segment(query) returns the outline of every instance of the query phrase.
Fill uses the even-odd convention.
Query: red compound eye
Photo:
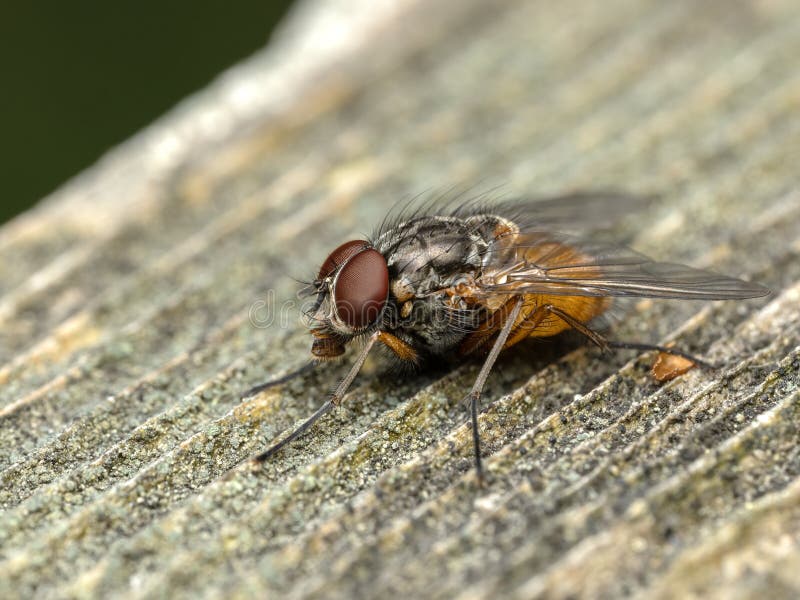
[[[350,258],[367,247],[369,245],[363,240],[351,240],[341,245],[333,251],[323,263],[319,271],[318,279],[322,280],[329,276],[339,267],[343,264]]]
[[[364,248],[348,259],[337,275],[333,291],[337,317],[345,324],[356,329],[364,328],[378,320],[386,303],[388,295],[389,281],[387,264],[383,256],[376,249]]]

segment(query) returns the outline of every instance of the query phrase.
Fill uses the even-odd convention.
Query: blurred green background
[[[291,5],[292,0],[160,2],[150,0],[109,2],[79,1],[71,2],[6,2],[0,10],[0,99],[2,199],[0,203],[0,224],[26,209],[70,177],[93,163],[105,150],[121,142],[152,121],[190,93],[203,87],[220,72],[265,45],[272,31]]]

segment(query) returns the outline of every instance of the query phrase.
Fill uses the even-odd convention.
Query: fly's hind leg
[[[647,351],[654,350],[684,358],[704,368],[713,369],[719,368],[719,365],[712,364],[705,360],[689,353],[673,348],[653,344],[632,342],[626,342],[610,340],[606,339],[603,335],[591,329],[567,313],[551,305],[545,305],[544,308],[564,321],[574,329],[582,334],[604,351],[612,349],[626,349]]]

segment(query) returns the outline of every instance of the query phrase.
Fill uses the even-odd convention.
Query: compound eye
[[[355,329],[361,329],[377,321],[387,301],[389,285],[388,268],[384,257],[375,249],[367,248],[360,251],[349,259],[340,270],[336,279],[333,292],[337,317],[345,324]]]
[[[341,245],[334,250],[323,263],[319,271],[318,280],[323,280],[332,274],[335,270],[346,262],[350,258],[368,246],[367,242],[363,240],[351,240]]]

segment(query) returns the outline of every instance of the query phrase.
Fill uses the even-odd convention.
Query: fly
[[[370,240],[350,240],[334,250],[322,264],[309,290],[317,299],[309,314],[313,361],[289,376],[251,389],[245,398],[282,382],[322,361],[342,356],[348,344],[359,337],[364,343],[350,370],[328,401],[291,433],[254,458],[258,463],[266,460],[302,434],[340,402],[375,345],[384,344],[399,360],[417,365],[450,358],[484,357],[482,367],[465,400],[470,410],[475,466],[479,484],[483,479],[478,420],[479,398],[488,376],[500,353],[525,339],[550,337],[568,330],[575,330],[603,349],[622,348],[659,351],[709,366],[699,359],[675,349],[648,344],[620,342],[607,339],[594,324],[622,297],[709,300],[735,300],[765,296],[770,290],[753,283],[678,264],[656,262],[624,246],[594,240],[586,233],[631,211],[637,198],[612,194],[562,196],[536,202],[512,201],[483,206],[468,204],[445,214],[425,211],[384,224]]]

